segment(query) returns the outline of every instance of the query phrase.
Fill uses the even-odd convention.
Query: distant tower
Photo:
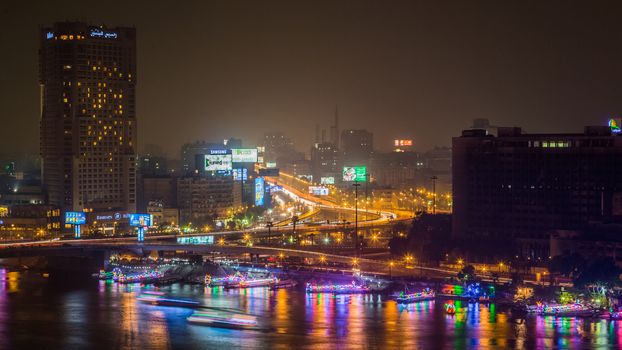
[[[315,143],[319,143],[320,137],[320,125],[318,124],[316,124],[315,129]]]
[[[334,122],[330,127],[330,139],[329,141],[335,145],[338,146],[339,140],[339,135],[338,114],[338,106],[336,106],[334,118]]]

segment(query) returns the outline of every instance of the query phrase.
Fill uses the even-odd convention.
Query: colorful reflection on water
[[[327,349],[331,348],[354,349],[481,349],[622,348],[622,322],[603,319],[562,318],[529,316],[525,319],[513,317],[510,311],[494,304],[476,304],[458,301],[435,300],[402,305],[379,295],[353,295],[307,294],[302,290],[270,290],[266,288],[240,289],[206,288],[202,286],[177,284],[161,288],[124,285],[88,279],[49,279],[33,273],[8,272],[0,269],[0,348],[68,348],[167,349],[174,348],[197,349],[211,348],[220,349],[253,348],[284,349]],[[187,324],[186,319],[193,311],[185,308],[149,305],[137,301],[136,296],[146,289],[163,291],[175,296],[200,300],[206,307],[256,315],[261,325],[270,331],[263,332],[222,329]],[[447,301],[455,304],[455,315],[447,315],[444,305]]]

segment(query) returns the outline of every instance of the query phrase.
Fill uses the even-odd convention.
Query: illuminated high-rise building
[[[109,28],[74,22],[61,22],[40,30],[40,82],[41,104],[40,147],[42,159],[42,181],[48,195],[48,202],[65,210],[76,210],[90,209],[94,211],[115,210],[136,211],[136,139],[137,135],[135,94],[136,80],[136,28],[117,27]]]

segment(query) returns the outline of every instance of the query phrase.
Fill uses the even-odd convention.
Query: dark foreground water
[[[7,272],[0,269],[0,348],[14,349],[251,349],[457,349],[516,348],[520,349],[579,348],[622,348],[622,323],[608,320],[586,320],[570,318],[530,317],[525,320],[512,318],[510,312],[492,305],[463,305],[454,316],[445,315],[441,300],[402,306],[378,296],[362,295],[343,296],[307,295],[301,290],[282,290],[274,292],[264,288],[227,291],[190,285],[175,285],[159,289],[181,297],[195,297],[208,305],[247,312],[258,316],[261,324],[274,329],[270,332],[228,330],[186,324],[186,318],[193,312],[189,309],[146,305],[135,300],[141,289],[140,285],[120,285],[71,276],[46,278],[34,273]]]

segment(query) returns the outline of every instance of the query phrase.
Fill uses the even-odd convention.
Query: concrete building
[[[518,128],[498,128],[498,136],[488,135],[485,130],[464,130],[462,136],[453,138],[453,233],[455,237],[471,240],[500,240],[509,245],[515,242],[522,256],[534,259],[549,257],[549,235],[552,230],[581,230],[591,222],[618,223],[622,222],[622,138],[612,133],[608,127],[586,127],[583,133],[569,134],[525,134]]]
[[[363,129],[358,130],[350,129],[341,131],[341,149],[343,153],[343,164],[347,166],[367,165],[370,158],[373,152],[373,133]]]
[[[319,183],[322,177],[332,177],[339,180],[341,173],[341,159],[339,151],[335,144],[330,142],[324,142],[322,143],[316,143],[311,150],[311,168],[314,182]]]
[[[235,182],[231,177],[212,177],[186,176],[178,179],[177,186],[177,201],[180,212],[180,222],[183,224],[190,222],[201,224],[216,217],[225,216],[228,209],[241,205],[241,194],[239,182]]]
[[[64,211],[101,210],[136,211],[136,139],[137,135],[136,104],[136,28],[119,27],[111,28],[75,22],[62,22],[40,29],[39,73],[41,100],[40,149],[42,160],[42,181],[50,204],[59,207]]]

